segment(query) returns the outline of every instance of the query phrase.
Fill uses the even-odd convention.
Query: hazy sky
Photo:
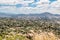
[[[17,13],[15,14],[20,13],[28,14],[31,13],[36,13],[49,12],[55,14],[60,14],[60,0],[0,0],[0,12],[9,13]]]

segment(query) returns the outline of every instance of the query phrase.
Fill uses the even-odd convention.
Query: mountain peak
[[[48,12],[43,12],[45,13],[41,13],[41,15],[54,15]]]
[[[50,14],[52,13],[46,12],[42,13],[45,14]]]

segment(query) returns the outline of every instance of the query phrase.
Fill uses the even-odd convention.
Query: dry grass
[[[33,40],[60,40],[60,39],[58,39],[52,32],[46,33],[48,32],[44,32],[39,34],[35,33],[34,32]]]

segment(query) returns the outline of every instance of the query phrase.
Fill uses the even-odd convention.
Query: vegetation
[[[51,20],[46,20],[40,19],[34,20],[30,19],[28,20],[24,19],[20,19],[8,18],[0,18],[0,40],[50,40],[48,39],[53,40],[59,40],[60,38],[60,24],[55,22]]]

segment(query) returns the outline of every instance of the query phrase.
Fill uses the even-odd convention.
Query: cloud
[[[0,4],[15,4],[16,0],[0,0]]]
[[[34,13],[41,13],[47,11],[45,8],[43,11],[43,8],[39,8],[35,7],[36,8],[28,7],[23,7],[19,8],[13,7],[1,7],[0,10],[0,12],[9,13],[17,13],[15,14],[21,13],[25,14]]]
[[[13,7],[9,6],[7,7],[0,7],[0,12],[5,13],[16,13],[14,14],[18,13],[16,11],[16,7],[15,6]]]
[[[52,3],[51,3],[49,11],[53,13],[55,13],[60,14],[60,0],[58,0],[56,1]]]
[[[58,13],[59,14],[60,13],[60,0],[55,1],[50,4],[50,1],[49,0],[40,0],[39,2],[34,2],[34,0],[31,0],[32,1],[14,0],[9,2],[8,0],[4,0],[8,2],[2,2],[2,0],[0,0],[0,3],[6,3],[7,4],[9,3],[9,4],[12,4],[16,6],[7,6],[5,7],[4,5],[3,7],[0,7],[0,12],[5,12],[5,13],[24,13],[24,14],[29,14],[29,13],[42,13],[42,12],[51,12],[51,13]],[[22,4],[21,7],[19,5]],[[17,7],[16,7],[17,6]]]
[[[0,4],[19,4],[30,3],[34,2],[34,0],[28,0],[30,1],[26,0],[25,1],[23,0],[0,0]]]
[[[49,2],[49,0],[40,0],[40,2]]]
[[[42,10],[44,9],[39,10],[41,9],[36,7],[34,8],[30,7],[26,7],[26,8],[23,7],[18,10],[26,14],[33,13],[41,13],[46,11],[46,9]]]

